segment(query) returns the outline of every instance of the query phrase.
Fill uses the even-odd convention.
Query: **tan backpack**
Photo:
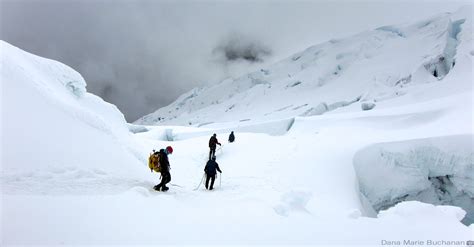
[[[152,173],[154,171],[156,172],[160,172],[160,156],[159,152],[156,152],[154,151],[150,154],[149,159],[149,167]]]

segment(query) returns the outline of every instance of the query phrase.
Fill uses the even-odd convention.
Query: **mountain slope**
[[[472,66],[472,25],[470,8],[464,8],[455,13],[438,15],[430,19],[407,25],[382,27],[340,40],[332,40],[309,48],[267,68],[233,79],[227,79],[216,85],[195,89],[183,95],[171,104],[137,120],[136,123],[150,125],[171,124],[199,126],[214,122],[237,121],[264,121],[299,116],[308,116],[343,111],[360,111],[374,106],[381,107],[391,106],[387,102],[404,95],[412,96],[430,84],[442,84],[454,67],[461,67],[468,70],[459,73],[468,73]],[[404,103],[416,102],[427,98],[412,97]],[[455,90],[463,90],[461,85]]]

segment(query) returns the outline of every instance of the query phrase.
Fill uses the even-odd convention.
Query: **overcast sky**
[[[142,116],[170,103],[183,93],[193,88],[261,68],[315,44],[334,38],[339,38],[384,25],[404,23],[418,20],[443,12],[456,11],[460,6],[470,4],[470,1],[336,1],[143,1],[41,0],[22,0],[12,1],[0,0],[0,38],[12,44],[35,54],[63,62],[81,73],[86,80],[88,91],[98,95],[119,107],[129,121],[133,121]]]

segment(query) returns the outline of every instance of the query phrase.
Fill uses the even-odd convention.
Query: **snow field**
[[[175,151],[170,157],[172,178],[170,191],[166,193],[153,191],[151,187],[158,182],[158,174],[149,172],[145,163],[141,164],[143,184],[130,183],[127,190],[118,189],[114,194],[74,194],[73,189],[69,195],[55,196],[51,193],[41,196],[34,194],[6,195],[5,214],[8,222],[13,222],[7,229],[8,243],[117,244],[243,244],[351,244],[378,245],[381,239],[425,238],[434,239],[468,239],[473,230],[459,223],[463,211],[453,207],[438,207],[414,202],[398,206],[380,214],[379,218],[366,218],[359,202],[355,172],[352,168],[352,156],[359,148],[350,148],[355,144],[359,145],[390,131],[381,131],[369,135],[371,128],[356,127],[350,130],[358,133],[352,141],[339,142],[348,132],[341,132],[342,126],[331,127],[337,122],[351,126],[360,120],[334,120],[330,123],[319,122],[317,118],[295,123],[294,131],[282,136],[250,133],[236,133],[237,141],[231,144],[222,141],[224,136],[217,134],[224,146],[217,154],[222,173],[222,187],[218,186],[218,177],[215,191],[206,191],[202,185],[198,191],[193,191],[201,178],[208,153],[207,145],[208,135],[172,142],[158,141],[137,135],[145,150],[172,145]],[[60,228],[59,233],[56,227],[70,225],[69,221],[75,224],[70,228]],[[40,212],[32,219],[27,212]],[[21,230],[29,238],[14,234]],[[156,237],[155,227],[164,237]],[[306,128],[306,136],[297,132]],[[384,120],[390,122],[392,118]]]

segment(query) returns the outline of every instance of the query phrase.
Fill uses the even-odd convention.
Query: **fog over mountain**
[[[214,83],[228,77],[233,77],[259,69],[315,44],[334,38],[341,37],[387,24],[402,23],[425,18],[437,13],[455,10],[468,1],[449,2],[433,1],[406,2],[394,1],[364,2],[294,1],[230,1],[226,2],[208,1],[69,1],[10,1],[2,0],[0,11],[0,38],[21,48],[39,55],[60,61],[72,67],[82,74],[88,83],[88,90],[117,105],[129,122],[170,103],[183,93],[197,86]]]

